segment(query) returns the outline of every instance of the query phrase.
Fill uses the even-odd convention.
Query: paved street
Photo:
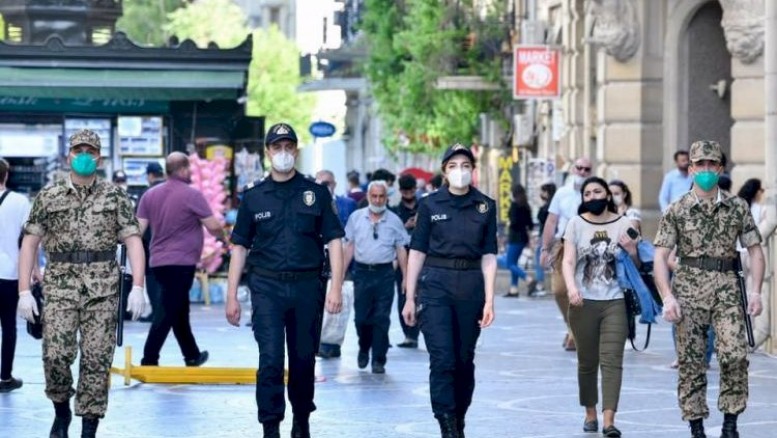
[[[576,356],[559,348],[564,330],[552,299],[498,299],[496,324],[484,332],[477,353],[477,385],[473,405],[467,418],[467,436],[475,438],[564,438],[597,436],[582,433],[583,410],[577,404]],[[440,436],[430,408],[427,388],[428,358],[424,350],[390,349],[386,375],[376,375],[357,369],[354,327],[349,327],[343,358],[318,362],[317,410],[311,418],[313,437],[380,438]],[[99,426],[98,437],[259,437],[253,386],[193,385],[156,385],[136,383],[125,387],[120,377],[114,377],[108,414]],[[650,348],[644,353],[627,352],[621,402],[617,422],[626,437],[689,437],[679,415],[675,400],[676,372],[667,367],[673,358],[668,325],[656,326]],[[24,380],[24,388],[9,394],[0,394],[0,437],[47,437],[54,412],[44,394],[39,342],[28,336],[21,325],[15,375]],[[256,366],[258,356],[249,327],[231,328],[224,322],[222,306],[194,306],[192,314],[199,346],[210,351],[210,366]],[[758,353],[751,358],[751,405],[739,422],[742,438],[775,437],[777,397],[777,360]],[[707,424],[710,437],[718,437],[722,416],[715,408],[718,376],[716,364],[710,374],[709,400],[714,412]],[[148,324],[128,323],[124,342],[135,347],[137,365]],[[182,365],[180,353],[171,335],[162,353],[161,365]],[[396,319],[392,325],[391,341],[395,344],[403,339]],[[70,436],[78,436],[81,421],[74,421]],[[115,362],[119,367],[123,362],[123,351],[117,351]],[[282,424],[284,437],[289,435],[290,420]]]

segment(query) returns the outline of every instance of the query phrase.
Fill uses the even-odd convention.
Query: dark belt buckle
[[[464,270],[469,268],[469,261],[464,259],[455,259],[454,262],[454,268],[458,270]]]

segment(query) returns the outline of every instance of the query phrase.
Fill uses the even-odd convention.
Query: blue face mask
[[[719,176],[717,172],[707,170],[695,172],[694,179],[694,183],[702,190],[706,192],[710,191],[718,184]]]
[[[81,152],[76,155],[71,161],[71,168],[76,174],[80,176],[87,177],[92,175],[96,172],[97,166],[97,160],[93,158],[91,154],[85,152]]]
[[[387,197],[391,197],[396,193],[394,188],[392,187],[390,188],[389,188],[387,193]]]

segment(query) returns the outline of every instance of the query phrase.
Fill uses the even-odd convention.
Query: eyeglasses
[[[378,239],[377,226],[378,223],[376,222],[374,223],[373,224],[373,239],[376,240]]]
[[[576,169],[581,172],[589,172],[593,169],[590,167],[581,166],[575,165]]]

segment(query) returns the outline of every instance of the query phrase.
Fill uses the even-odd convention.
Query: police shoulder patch
[[[311,206],[315,203],[316,199],[315,193],[311,190],[306,190],[303,194],[303,201],[306,206]]]
[[[251,182],[244,187],[242,191],[246,191],[258,186],[259,185],[263,182],[264,182],[264,179],[263,178]]]
[[[484,201],[483,202],[479,202],[477,205],[477,211],[482,214],[485,214],[489,209],[488,203]]]

